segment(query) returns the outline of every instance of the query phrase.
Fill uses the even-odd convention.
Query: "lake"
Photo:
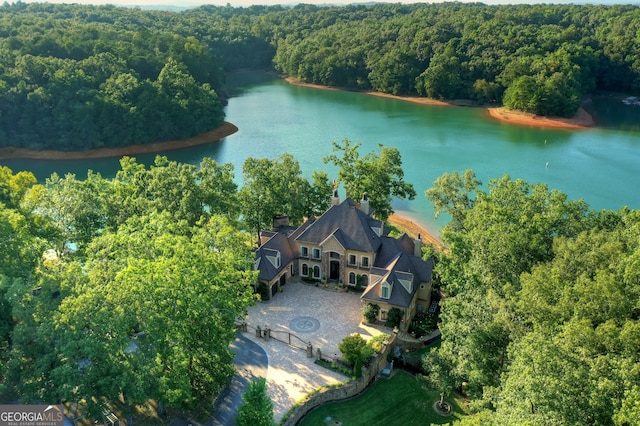
[[[423,194],[442,173],[471,168],[484,183],[505,174],[534,183],[541,182],[566,193],[571,198],[582,198],[594,209],[640,208],[640,108],[623,106],[618,100],[598,99],[591,108],[602,127],[576,130],[539,128],[513,125],[490,119],[483,108],[427,106],[354,92],[325,90],[290,85],[284,81],[263,73],[238,73],[229,78],[232,96],[226,109],[227,120],[240,127],[237,133],[217,143],[188,149],[163,153],[171,160],[197,164],[207,155],[220,163],[233,163],[237,180],[240,184],[243,163],[247,157],[276,158],[286,152],[293,154],[309,177],[314,169],[326,169],[333,180],[337,171],[322,162],[322,158],[331,153],[332,142],[346,139],[361,143],[361,155],[377,149],[379,144],[398,148],[402,156],[406,180],[414,185],[418,195],[414,201],[396,201],[395,210],[437,233],[444,223],[433,219],[433,208]],[[31,170],[41,181],[55,171],[60,174],[73,173],[83,179],[89,168],[111,178],[119,167],[117,159],[74,161],[2,160],[0,164],[6,165],[14,171]],[[151,164],[155,155],[136,156],[140,162]],[[615,122],[622,113],[624,123]]]

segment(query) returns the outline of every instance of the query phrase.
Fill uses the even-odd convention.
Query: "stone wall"
[[[314,408],[327,403],[341,400],[356,396],[367,388],[374,380],[378,375],[379,372],[387,366],[387,359],[395,343],[397,336],[393,334],[388,344],[385,345],[379,354],[375,356],[368,367],[362,369],[362,377],[341,385],[325,388],[311,395],[299,405],[295,406],[280,424],[286,426],[295,426],[308,412]]]
[[[441,338],[441,334],[438,328],[431,333],[418,339],[413,338],[412,336],[405,332],[399,332],[395,343],[404,351],[407,350],[411,351],[420,349]]]

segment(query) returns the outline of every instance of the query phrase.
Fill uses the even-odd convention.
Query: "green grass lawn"
[[[300,424],[302,426],[317,426],[332,425],[337,423],[324,421],[329,417],[334,421],[340,422],[344,426],[373,425],[415,425],[424,426],[432,424],[438,425],[450,423],[464,416],[464,403],[462,399],[454,396],[447,399],[453,406],[453,413],[449,416],[441,416],[434,412],[432,406],[439,398],[439,394],[432,390],[426,389],[421,380],[401,370],[396,370],[391,379],[380,379],[361,395],[353,399],[324,405],[314,410],[304,417]]]

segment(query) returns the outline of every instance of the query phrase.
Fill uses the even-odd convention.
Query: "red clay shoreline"
[[[0,159],[32,159],[55,160],[77,160],[116,157],[139,155],[185,148],[216,142],[224,138],[237,132],[238,128],[233,124],[229,122],[224,122],[221,126],[208,132],[203,133],[187,139],[167,141],[140,145],[132,145],[124,147],[91,149],[83,151],[73,151],[69,152],[54,150],[34,150],[22,148],[0,148]]]
[[[412,238],[416,238],[419,233],[423,242],[437,249],[442,249],[443,245],[442,241],[436,237],[434,233],[430,232],[426,227],[401,214],[395,213],[388,218],[388,222],[407,234]]]
[[[503,107],[494,107],[478,106],[467,100],[458,100],[442,101],[434,99],[421,97],[400,96],[374,91],[365,91],[364,93],[369,95],[394,99],[425,105],[436,106],[465,106],[485,108],[489,117],[500,121],[518,125],[522,125],[549,128],[557,128],[574,129],[587,128],[595,125],[594,118],[581,107],[576,116],[571,118],[555,117],[544,117],[522,112],[509,110]],[[334,87],[305,83],[293,77],[286,77],[285,79],[289,84],[326,90],[342,90],[344,89]]]
[[[224,122],[222,126],[205,133],[183,140],[168,141],[142,145],[133,145],[125,147],[111,148],[104,148],[69,152],[53,150],[33,150],[21,148],[0,148],[0,159],[32,159],[55,160],[77,160],[116,157],[128,156],[180,149],[216,142],[237,132],[238,128],[230,122]],[[390,222],[414,238],[420,233],[424,242],[438,248],[442,248],[442,242],[431,232],[421,225],[408,218],[398,214],[394,214],[389,218]],[[382,97],[387,95],[371,93]],[[328,89],[324,87],[319,86],[319,88]]]
[[[188,139],[167,141],[148,144],[113,148],[102,148],[80,151],[36,150],[10,147],[0,148],[0,159],[33,159],[56,160],[77,160],[128,156],[180,149],[216,142],[237,132],[238,128],[230,122],[225,122],[220,127]],[[550,117],[545,117],[509,110],[503,107],[485,107],[489,117],[501,121],[519,125],[553,128],[577,129],[590,127],[595,125],[594,118],[581,107],[576,116],[572,118]],[[423,97],[416,97],[398,96],[380,92],[367,91],[362,93],[369,95],[394,99],[425,105],[438,106],[473,106],[470,102],[463,100],[442,101]],[[340,88],[306,83],[292,77],[284,78],[289,84],[325,90],[345,90]]]

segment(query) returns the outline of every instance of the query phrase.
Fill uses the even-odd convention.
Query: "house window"
[[[319,266],[315,265],[313,269],[313,274],[314,278],[320,279],[320,270]]]
[[[304,246],[302,246],[300,247],[301,253],[301,257],[307,257],[309,256],[308,247]]]
[[[362,277],[362,287],[367,287],[368,285],[368,276],[363,274]]]
[[[369,266],[369,257],[364,256],[363,255],[361,259],[362,263],[362,266],[366,268],[370,267]]]
[[[387,317],[387,313],[389,313],[385,310],[381,310],[380,313],[380,317],[381,321],[386,321]]]
[[[382,288],[382,292],[381,297],[385,299],[389,299],[390,289],[388,285],[387,284],[383,284]]]
[[[316,248],[314,248],[313,251],[313,258],[316,259],[320,259],[320,249]]]
[[[356,264],[356,255],[350,254],[349,257],[349,265],[355,266]]]
[[[356,274],[354,272],[350,272],[349,275],[349,284],[355,285],[356,283]]]
[[[307,264],[302,264],[302,269],[301,267],[303,277],[307,277],[309,274],[309,269]]]

